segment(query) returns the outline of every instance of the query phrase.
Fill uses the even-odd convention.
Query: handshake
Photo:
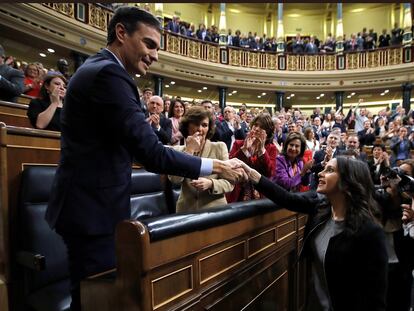
[[[246,164],[242,161],[236,158],[231,159],[226,161],[216,160],[213,161],[213,173],[217,174],[222,178],[227,180],[232,183],[236,183],[250,181],[254,183],[258,183],[262,175],[255,170],[251,168]]]

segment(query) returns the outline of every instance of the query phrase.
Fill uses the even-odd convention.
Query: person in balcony
[[[171,32],[179,34],[180,32],[180,17],[176,16],[173,16],[173,19],[167,23],[167,25],[166,30]]]
[[[34,128],[56,131],[60,131],[61,129],[60,116],[66,92],[66,80],[64,76],[54,74],[56,75],[49,75],[44,79],[43,84],[40,90],[40,95],[38,98],[31,100],[27,113],[27,115],[31,123]]]
[[[236,140],[234,143],[230,153],[230,158],[237,158],[254,168],[265,176],[270,178],[275,173],[275,160],[278,152],[276,147],[273,143],[274,125],[272,118],[269,114],[261,113],[250,122],[250,127],[251,129],[244,140]],[[253,187],[250,183],[244,183],[242,184],[236,184],[234,189],[231,193],[227,193],[226,197],[229,203],[233,202],[250,200],[254,199],[263,198]]]
[[[40,71],[37,65],[33,63],[29,63],[31,64],[28,64],[25,70],[25,76],[24,83],[25,87],[24,90],[24,94],[34,97],[39,97],[40,93],[40,89],[43,83],[40,79]]]
[[[387,30],[383,28],[382,33],[379,37],[379,43],[378,48],[387,47],[391,44],[390,43],[391,38],[389,34],[387,34]]]
[[[310,37],[310,41],[306,44],[304,52],[307,54],[316,54],[320,51],[319,50],[315,42],[315,38],[316,37],[312,36]]]
[[[185,114],[185,106],[183,103],[180,99],[176,99],[172,101],[171,102],[168,114],[172,123],[172,128],[171,145],[182,145],[183,143],[183,135],[179,129],[182,116]]]
[[[398,23],[396,23],[395,22],[394,27],[391,31],[391,39],[390,41],[391,45],[401,45],[402,43],[403,35],[403,31],[398,25]]]
[[[228,160],[229,157],[226,145],[222,142],[212,142],[209,140],[213,135],[215,126],[211,113],[203,107],[197,106],[190,108],[181,120],[180,131],[185,139],[185,145],[172,147],[176,150],[184,152],[188,154],[205,158],[209,158],[223,160]],[[216,174],[192,179],[176,176],[167,176],[173,184],[181,184],[181,192],[176,204],[176,211],[179,212],[191,211],[210,208],[227,204],[224,194],[233,190],[233,185],[225,179],[221,179]]]
[[[205,40],[205,36],[207,35],[207,32],[205,24],[201,23],[200,22],[198,30],[196,32],[196,38],[203,41]]]
[[[302,39],[300,34],[298,33],[293,41],[292,46],[292,52],[296,54],[300,54],[304,52],[304,47],[305,47],[303,39]]]

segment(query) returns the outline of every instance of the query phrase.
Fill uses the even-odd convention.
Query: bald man
[[[161,142],[165,145],[169,144],[171,140],[172,130],[172,125],[171,121],[163,116],[162,112],[164,108],[164,104],[163,99],[159,96],[151,96],[148,101],[147,106],[148,104],[148,111],[149,115],[147,119],[146,119],[148,123],[153,127],[154,132],[158,137]]]

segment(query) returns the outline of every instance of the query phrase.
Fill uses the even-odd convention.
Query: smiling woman
[[[280,205],[297,212],[308,214],[308,221],[305,229],[303,249],[301,256],[309,259],[312,267],[312,276],[310,280],[308,306],[308,310],[385,310],[385,302],[387,282],[387,264],[388,260],[385,235],[374,216],[377,209],[376,202],[373,197],[374,188],[367,165],[361,161],[347,157],[339,156],[328,162],[324,170],[319,175],[320,179],[316,193],[312,191],[302,194],[292,193],[273,183],[253,169],[245,166],[246,172],[252,182],[256,184],[256,188],[267,197]]]

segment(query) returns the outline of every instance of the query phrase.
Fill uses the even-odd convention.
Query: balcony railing
[[[414,46],[397,46],[357,52],[346,52],[342,54],[331,53],[311,55],[302,55],[288,53],[280,54],[276,53],[250,50],[228,46],[224,46],[187,37],[165,31],[163,37],[162,51],[202,61],[238,67],[268,70],[291,71],[318,71],[353,70],[386,67],[414,62]],[[43,5],[60,13],[96,28],[105,31],[109,21],[113,15],[113,11],[98,4],[86,3],[44,3]]]

